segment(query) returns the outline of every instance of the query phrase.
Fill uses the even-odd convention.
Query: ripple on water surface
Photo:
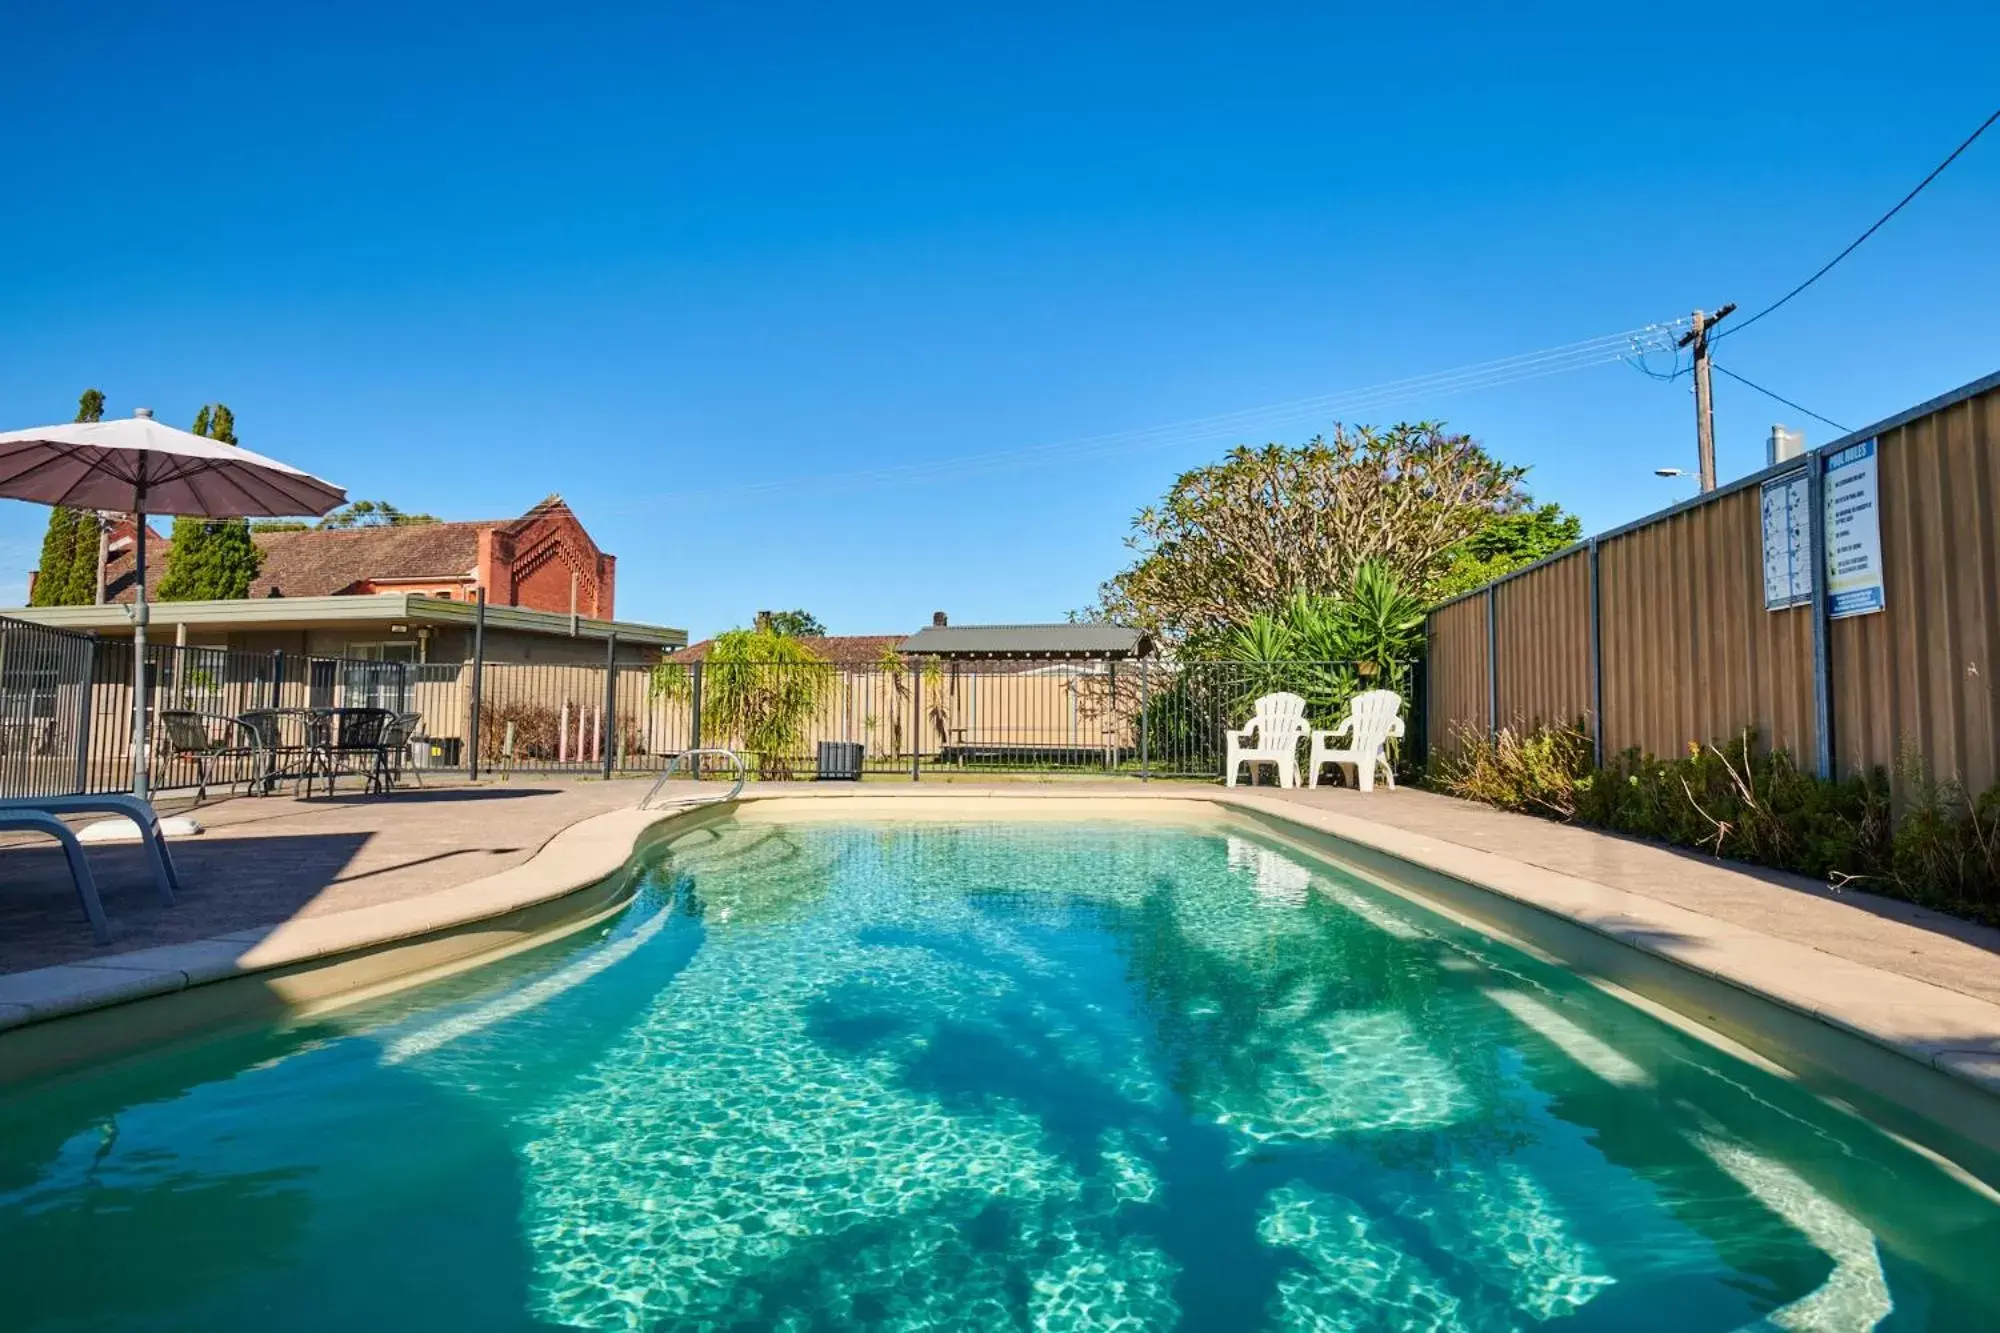
[[[196,1072],[142,1069],[34,1102],[29,1133],[0,1148],[0,1253],[47,1261],[0,1268],[18,1327],[90,1327],[109,1299],[63,1274],[66,1241],[99,1233],[122,1201],[120,1247],[203,1243],[151,1302],[121,1296],[116,1327],[268,1327],[273,1309],[299,1312],[291,1327],[503,1325],[473,1309],[512,1311],[522,1326],[609,1329],[1323,1330],[1962,1328],[2000,1326],[1982,1258],[2000,1231],[1992,1203],[1915,1154],[1806,1093],[1360,880],[1252,839],[1149,826],[722,826],[676,842],[629,913],[597,935],[357,1011],[332,1028],[263,1036],[255,1058],[216,1046]],[[400,1265],[449,1234],[462,1252],[417,1274]],[[460,1237],[472,1209],[491,1245]],[[286,1226],[256,1225],[281,1198]]]

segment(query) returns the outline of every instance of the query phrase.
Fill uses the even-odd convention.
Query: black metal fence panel
[[[276,712],[280,749],[314,711],[363,707],[417,714],[408,765],[461,772],[608,774],[659,771],[685,750],[719,746],[741,752],[754,775],[766,780],[848,777],[934,779],[1014,774],[1213,779],[1222,775],[1225,732],[1247,722],[1260,695],[1286,690],[1303,696],[1311,725],[1331,729],[1362,690],[1391,688],[1403,699],[1407,735],[1393,755],[1404,772],[1421,767],[1423,732],[1420,667],[1382,673],[1355,662],[959,662],[925,659],[863,667],[704,661],[616,662],[614,644],[600,663],[403,663],[160,644],[148,647],[145,697],[152,740],[150,782],[157,791],[247,782],[269,763],[228,749],[249,749],[245,720]],[[132,644],[0,618],[0,798],[132,789]]]
[[[0,799],[130,791],[133,785],[134,645],[0,617]],[[402,712],[412,708],[411,669],[404,663],[174,645],[148,644],[144,679],[150,754],[149,783],[158,792],[188,787],[205,775],[210,785],[246,782],[257,771],[251,755],[197,756],[176,738],[191,738],[193,724],[213,738],[241,732],[235,720],[256,712],[276,710],[293,730],[302,729],[302,716],[313,710],[372,707]]]
[[[1393,689],[1404,701],[1407,738],[1396,747],[1398,765],[1408,771],[1420,761],[1422,694],[1414,665],[1381,675],[1365,663],[976,662],[914,661],[898,666],[677,662],[669,658],[657,665],[506,664],[434,664],[413,668],[411,706],[426,718],[419,764],[492,773],[599,773],[659,771],[684,750],[718,746],[739,751],[762,780],[794,780],[849,774],[857,767],[862,776],[916,778],[1009,774],[1213,778],[1222,775],[1225,730],[1245,724],[1261,694],[1290,690],[1306,698],[1308,719],[1317,727],[1337,726],[1354,694],[1373,688]],[[475,673],[480,697],[477,746],[470,736]]]

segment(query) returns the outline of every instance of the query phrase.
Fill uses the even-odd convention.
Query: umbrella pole
[[[132,759],[133,792],[141,801],[149,798],[149,759],[146,698],[146,655],[149,612],[146,591],[146,516],[142,509],[135,511],[135,563],[136,585],[133,616],[134,628],[133,754]]]

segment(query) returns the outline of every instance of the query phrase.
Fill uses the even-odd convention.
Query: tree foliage
[[[1515,512],[1495,515],[1479,530],[1451,550],[1449,563],[1432,591],[1432,600],[1442,600],[1468,592],[1507,573],[1545,558],[1582,539],[1582,520],[1553,502]]]
[[[30,600],[31,605],[41,607],[91,604],[95,599],[95,573],[98,529],[96,516],[92,512],[59,507],[52,511],[43,540],[38,568]]]
[[[246,598],[261,566],[261,555],[253,542],[249,524],[243,519],[175,518],[165,570],[156,594],[162,601],[223,600]],[[232,446],[237,445],[233,415],[225,404],[203,405],[195,420],[193,432]]]
[[[347,529],[364,527],[409,526],[435,523],[440,521],[432,514],[405,512],[388,501],[357,500],[329,514],[319,522],[318,527],[325,529]]]
[[[789,637],[823,637],[828,633],[823,623],[810,613],[802,609],[773,612],[769,621],[772,632]]]
[[[58,506],[52,510],[42,545],[39,565],[30,601],[33,606],[90,605],[96,598],[96,570],[99,522],[95,512]],[[102,391],[92,387],[81,393],[75,420],[80,423],[98,422],[102,417],[105,400]]]
[[[702,727],[707,744],[727,744],[753,754],[760,779],[783,779],[791,776],[791,761],[804,746],[806,729],[837,681],[832,665],[797,638],[763,629],[734,629],[717,636],[702,659]],[[691,699],[692,681],[688,665],[669,660],[654,668],[650,685],[654,695],[677,700]]]
[[[1295,593],[1277,612],[1256,614],[1221,641],[1219,656],[1244,668],[1236,712],[1257,695],[1282,690],[1302,695],[1314,720],[1329,725],[1343,717],[1352,696],[1365,689],[1390,688],[1408,695],[1407,671],[1423,653],[1425,607],[1379,559],[1362,563],[1347,587],[1334,595]]]
[[[1258,613],[1274,613],[1296,595],[1337,595],[1371,559],[1413,596],[1427,600],[1451,561],[1451,552],[1500,515],[1514,514],[1528,503],[1521,484],[1526,469],[1500,463],[1467,435],[1448,433],[1439,423],[1423,422],[1380,429],[1337,427],[1332,438],[1317,437],[1303,446],[1237,447],[1220,462],[1183,473],[1160,503],[1138,513],[1128,542],[1139,558],[1101,589],[1100,614],[1190,645],[1211,644]]]

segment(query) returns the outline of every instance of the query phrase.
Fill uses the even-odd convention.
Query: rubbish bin
[[[413,758],[416,767],[424,769],[453,769],[460,765],[463,740],[457,737],[437,738],[418,737],[412,740]]]
[[[859,781],[862,775],[863,747],[861,743],[820,741],[817,746],[817,780]]]

